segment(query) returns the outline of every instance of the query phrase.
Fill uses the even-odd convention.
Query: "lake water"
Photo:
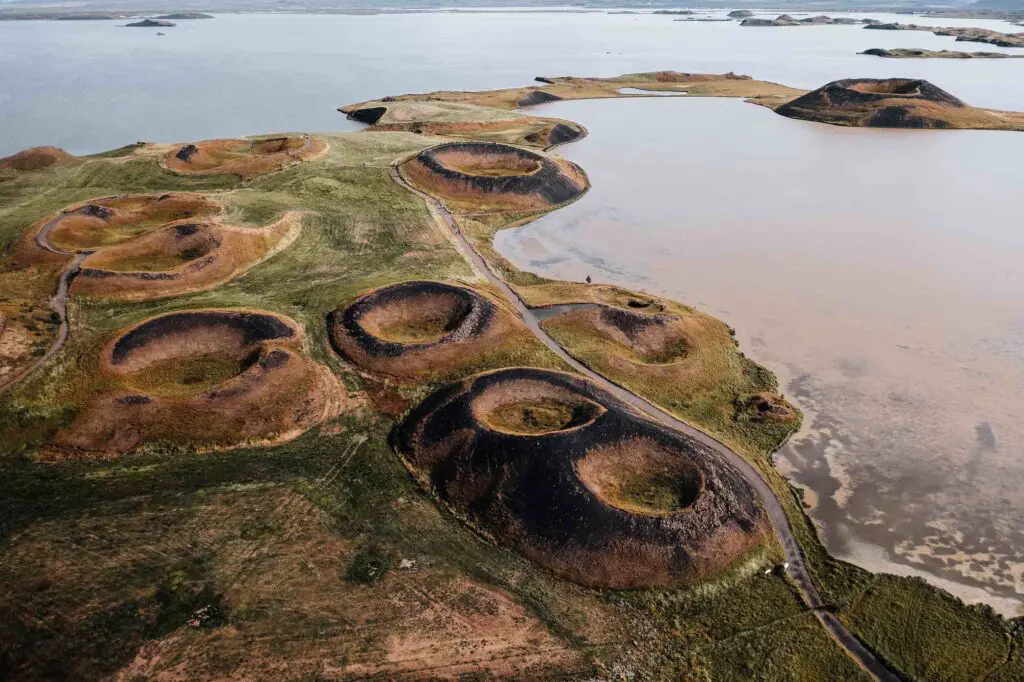
[[[667,294],[725,318],[738,330],[745,349],[777,370],[807,415],[806,428],[779,457],[780,466],[808,491],[831,549],[870,568],[919,572],[970,600],[986,600],[1011,613],[1022,587],[1022,490],[1024,428],[1016,415],[1024,401],[1024,284],[1019,274],[1024,241],[1018,213],[1024,134],[849,130],[796,122],[739,101],[681,97],[562,103],[539,110],[584,123],[591,137],[560,150],[590,172],[595,188],[580,202],[525,228],[500,234],[499,249],[523,267],[546,275],[613,281]],[[97,152],[138,140],[167,142],[281,131],[356,130],[334,107],[383,95],[439,89],[481,89],[525,85],[536,75],[609,75],[648,70],[736,72],[809,89],[841,77],[922,76],[975,105],[1024,110],[1024,60],[888,60],[855,54],[866,48],[995,49],[920,32],[869,31],[857,26],[742,28],[736,23],[676,22],[672,16],[567,12],[464,12],[384,15],[224,15],[157,31],[122,28],[119,22],[0,22],[0,156],[31,145],[55,144],[75,153]],[[914,22],[1014,30],[1003,22],[912,18]],[[874,13],[862,16],[905,22],[911,18]]]
[[[734,71],[809,89],[841,77],[906,75],[926,77],[975,105],[1024,109],[1024,60],[896,61],[855,54],[870,47],[989,49],[922,32],[867,31],[858,26],[742,28],[735,22],[713,23],[678,22],[671,16],[645,14],[464,12],[362,16],[332,15],[220,15],[214,20],[182,21],[157,36],[157,29],[123,28],[118,21],[0,21],[0,156],[31,145],[55,144],[75,153],[96,152],[139,140],[168,142],[279,131],[321,131],[355,129],[335,111],[336,106],[385,95],[440,89],[480,89],[524,85],[539,75],[610,75],[647,70],[672,69],[695,72]],[[913,19],[919,23],[978,25],[1013,30],[1004,22]],[[909,16],[870,14],[878,19],[909,21]]]
[[[559,103],[538,108],[538,113],[572,119],[588,127],[590,136],[559,151],[587,170],[594,187],[582,200],[524,227],[500,232],[495,247],[518,267],[550,277],[615,283],[671,296],[722,318],[736,328],[743,348],[779,373],[785,393],[805,410],[806,426],[776,458],[781,469],[806,488],[829,548],[839,556],[880,571],[921,573],[970,601],[987,601],[1007,614],[1017,611],[1024,573],[1024,423],[1020,418],[1024,395],[1024,243],[1019,198],[1024,172],[1012,159],[1024,153],[1024,133],[970,131],[885,131],[839,128],[791,120],[742,101],[682,97]]]

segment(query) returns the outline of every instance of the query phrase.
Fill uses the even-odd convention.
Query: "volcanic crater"
[[[95,397],[67,429],[57,434],[52,446],[61,453],[112,454],[128,451],[145,442],[184,441],[207,447],[229,447],[256,441],[279,441],[291,438],[341,410],[341,387],[331,372],[303,355],[301,330],[290,320],[270,313],[242,310],[198,310],[170,313],[146,320],[116,336],[101,352],[101,372],[119,387]]]
[[[775,109],[778,114],[793,118],[850,126],[904,128],[1002,128],[1013,127],[1020,124],[987,110],[971,107],[951,94],[922,79],[891,78],[887,79],[847,79],[835,81],[782,105]]]
[[[165,297],[222,283],[290,243],[302,227],[298,214],[288,213],[273,224],[258,229],[229,226],[213,220],[224,208],[212,199],[198,194],[170,193],[166,194],[136,195],[99,199],[62,211],[39,228],[37,240],[66,253],[87,254],[72,284],[72,293],[132,299]]]
[[[175,147],[163,157],[163,166],[173,171],[188,174],[231,174],[243,177],[251,177],[267,173],[318,155],[326,149],[326,145],[318,138],[308,135],[294,135],[249,139],[218,139],[195,142]]]
[[[682,319],[673,315],[639,312],[612,306],[600,306],[596,316],[591,316],[595,328],[623,347],[629,349],[638,362],[655,365],[675,363],[685,359],[688,353],[689,342],[686,337],[686,329]]]
[[[685,585],[704,579],[733,564],[762,542],[767,524],[754,492],[739,472],[709,447],[643,418],[609,393],[574,375],[532,368],[514,368],[474,376],[434,393],[393,430],[392,443],[416,476],[459,516],[500,542],[563,577],[588,586],[621,589]]]
[[[506,342],[510,335],[520,330],[511,315],[487,296],[470,288],[436,281],[409,281],[388,286],[365,294],[349,305],[333,310],[328,317],[329,338],[336,352],[350,362],[365,369],[394,376],[412,378],[449,370],[474,359]]]
[[[442,201],[451,209],[468,212],[548,210],[578,197],[590,187],[585,173],[577,166],[563,159],[546,156],[510,145],[476,142],[453,142],[427,149],[402,164],[401,171],[412,184]]]

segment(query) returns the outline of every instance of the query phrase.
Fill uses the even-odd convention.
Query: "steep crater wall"
[[[476,208],[485,210],[548,209],[577,198],[590,186],[583,171],[569,162],[508,145],[476,142],[458,142],[445,144],[425,150],[402,165],[402,171],[414,184],[454,208]]]
[[[193,310],[166,314],[144,321],[118,334],[102,349],[100,363],[104,386],[114,386],[91,397],[71,425],[57,434],[46,452],[60,458],[85,458],[117,455],[148,443],[164,444],[177,443],[203,448],[220,449],[261,442],[280,442],[294,437],[344,408],[344,389],[330,371],[304,355],[300,330],[293,321],[267,312],[241,310]]]
[[[755,494],[739,472],[708,447],[640,417],[611,395],[574,375],[521,367],[479,375],[436,392],[418,407],[393,431],[392,443],[418,477],[452,510],[503,543],[559,575],[588,586],[622,589],[682,585],[712,577],[762,542],[765,520]]]

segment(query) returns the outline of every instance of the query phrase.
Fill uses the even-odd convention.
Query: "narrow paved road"
[[[808,573],[799,544],[794,536],[787,516],[774,492],[751,464],[724,444],[672,415],[653,403],[629,391],[580,363],[542,329],[539,317],[485,261],[462,234],[452,215],[440,201],[412,186],[402,175],[397,162],[390,166],[391,175],[397,183],[425,200],[433,213],[449,230],[460,252],[481,276],[498,288],[519,313],[528,327],[539,340],[566,363],[596,384],[661,424],[681,432],[718,452],[732,464],[758,493],[785,553],[790,574],[804,601],[837,644],[870,675],[883,682],[899,682],[900,678],[891,671],[858,640],[833,613],[823,609],[824,604]]]
[[[0,393],[12,387],[41,367],[64,346],[68,339],[70,331],[67,310],[67,301],[70,284],[79,271],[82,263],[92,251],[69,252],[55,247],[48,242],[48,234],[56,224],[65,215],[62,211],[44,225],[37,234],[35,240],[40,247],[54,254],[72,257],[61,274],[56,291],[49,301],[49,308],[59,315],[60,319],[57,335],[54,341],[46,352],[26,367],[0,382]]]

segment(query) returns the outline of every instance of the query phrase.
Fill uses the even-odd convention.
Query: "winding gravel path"
[[[758,493],[786,556],[790,574],[806,606],[810,608],[832,638],[859,666],[875,679],[884,682],[900,682],[899,678],[857,639],[835,615],[827,609],[810,577],[798,542],[793,534],[787,515],[774,492],[751,464],[724,444],[689,424],[678,419],[653,403],[598,374],[575,359],[540,327],[541,319],[485,261],[462,234],[449,210],[436,198],[416,188],[406,180],[395,161],[390,167],[392,178],[401,186],[424,199],[436,217],[447,226],[460,252],[481,276],[498,288],[519,313],[536,338],[570,366],[599,386],[661,424],[683,433],[720,453],[737,469]]]
[[[65,214],[62,210],[39,230],[35,238],[36,243],[45,250],[55,254],[72,257],[62,272],[55,292],[49,302],[49,308],[59,315],[60,321],[56,338],[47,351],[28,366],[17,372],[0,383],[0,392],[7,390],[23,380],[42,366],[66,344],[70,331],[67,310],[68,293],[71,281],[79,273],[81,264],[92,251],[69,252],[53,246],[48,240],[48,233]]]

